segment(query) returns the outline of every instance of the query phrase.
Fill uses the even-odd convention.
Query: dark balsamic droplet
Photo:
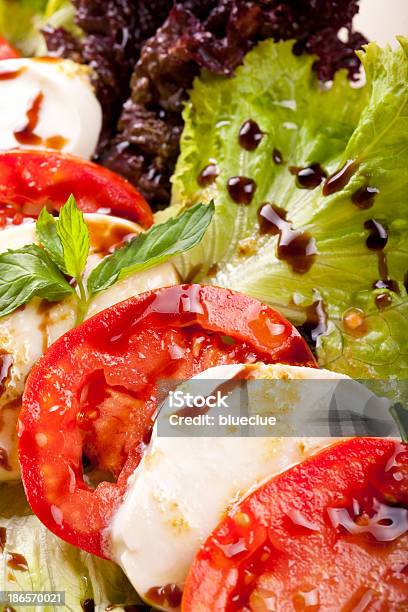
[[[394,280],[387,278],[381,278],[373,283],[372,288],[375,289],[386,289],[395,293],[398,294],[400,293],[399,288],[398,282]]]
[[[358,189],[352,196],[352,202],[359,208],[363,210],[373,207],[375,197],[379,193],[379,189],[366,185]]]
[[[21,129],[14,132],[14,137],[20,144],[36,146],[42,144],[42,138],[33,132],[39,123],[39,115],[41,110],[44,97],[43,93],[41,91],[33,101],[31,106],[26,112],[27,121],[26,125]]]
[[[377,307],[379,310],[383,310],[390,306],[392,303],[392,298],[390,294],[388,293],[380,293],[382,294],[378,294],[375,298],[375,303]]]
[[[251,151],[256,149],[260,143],[264,135],[259,126],[254,120],[251,119],[244,122],[240,129],[239,134],[239,142],[240,146],[246,150]]]
[[[46,148],[52,149],[57,151],[61,151],[68,142],[68,140],[63,137],[59,135],[55,135],[50,137],[46,138],[44,143]]]
[[[0,468],[4,469],[6,471],[12,471],[12,468],[9,462],[9,458],[7,450],[0,446]]]
[[[256,188],[256,184],[254,180],[247,177],[240,176],[236,176],[229,179],[227,183],[227,187],[230,197],[238,204],[243,204],[247,205],[250,204],[255,194]]]
[[[273,204],[264,204],[260,209],[258,213],[261,234],[265,234],[278,235],[277,257],[281,260],[287,262],[294,272],[301,274],[306,273],[314,263],[317,253],[315,241],[308,232],[293,229],[291,222],[286,219],[286,211],[283,209]]]
[[[7,538],[7,532],[5,527],[0,527],[0,553],[3,552],[6,544]]]
[[[367,238],[366,243],[367,247],[371,250],[383,250],[387,243],[388,239],[388,235],[387,231],[382,224],[374,219],[369,219],[364,224],[364,228],[369,230],[369,235]]]
[[[11,70],[8,70],[0,69],[0,81],[6,80],[10,80],[15,79],[23,73],[26,69],[27,68],[20,68],[20,69],[9,71]]]
[[[95,610],[95,604],[94,599],[90,598],[83,600],[81,603],[82,610],[85,612],[94,612]]]
[[[182,592],[180,588],[175,584],[168,584],[161,587],[153,587],[145,594],[146,600],[160,606],[165,606],[173,608],[177,608],[180,606],[182,597]]]
[[[280,230],[279,227],[282,223],[286,223],[286,211],[274,204],[265,203],[261,205],[258,211],[259,231],[261,235],[269,234],[274,235],[278,235]]]
[[[388,234],[386,228],[379,222],[374,219],[369,219],[364,224],[364,228],[369,231],[369,235],[366,240],[367,247],[371,250],[376,251],[378,260],[379,279],[372,284],[373,289],[385,289],[400,294],[398,282],[390,278],[388,268],[387,256],[384,249],[388,241]]]
[[[273,160],[276,165],[281,165],[283,162],[283,157],[281,151],[276,148],[273,149],[272,158]]]
[[[358,164],[353,160],[348,160],[342,167],[327,178],[323,186],[323,195],[328,196],[339,191],[345,187],[348,183],[353,174],[358,170]]]
[[[305,308],[306,321],[299,327],[299,331],[308,339],[310,338],[312,345],[315,345],[319,337],[326,334],[328,330],[327,320],[328,322],[327,314],[324,303],[322,299],[318,299],[309,306]]]
[[[202,169],[197,179],[198,184],[202,187],[205,187],[213,183],[217,179],[218,175],[218,170],[216,164],[210,163]]]
[[[207,276],[212,277],[216,276],[219,270],[219,268],[218,264],[215,263],[208,269]]]
[[[22,555],[18,553],[9,553],[7,557],[7,566],[14,570],[24,572],[28,571],[28,564],[26,558]]]
[[[305,167],[304,168],[291,166],[289,169],[290,173],[297,176],[297,184],[299,188],[308,189],[312,190],[319,186],[322,182],[327,176],[326,172],[323,169],[319,164],[315,163]]]

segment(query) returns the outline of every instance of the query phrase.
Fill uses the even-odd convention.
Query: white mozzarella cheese
[[[155,428],[151,442],[140,465],[129,480],[127,493],[110,526],[109,535],[115,561],[119,563],[140,595],[145,598],[150,589],[172,584],[182,586],[191,563],[200,545],[216,526],[231,505],[263,481],[301,461],[314,452],[333,441],[328,438],[263,437],[250,438],[204,437],[159,437]],[[268,366],[257,364],[247,376],[251,378],[331,379],[344,377],[329,371],[283,365]],[[229,379],[248,366],[217,366],[194,378]],[[303,402],[298,398],[296,402],[298,406]]]
[[[87,314],[87,319],[101,311],[134,295],[162,287],[165,287],[177,284],[180,280],[175,268],[171,263],[164,263],[152,269],[136,274],[129,278],[119,282],[112,287],[96,296],[92,301]]]
[[[70,298],[62,302],[54,304],[36,299],[10,315],[0,319],[0,481],[16,479],[19,475],[16,447],[15,430],[22,395],[26,378],[34,364],[51,344],[75,325],[75,302]],[[172,264],[166,263],[148,271],[143,272],[121,282],[95,297],[87,313],[88,317],[133,295],[152,289],[177,284],[179,278]],[[142,229],[132,222],[109,216],[94,214],[85,215],[91,238],[91,251],[88,274],[107,253],[108,249],[127,236],[139,233]],[[19,226],[9,226],[0,233],[1,239],[0,252],[20,248],[35,241],[35,224],[30,223]],[[1,459],[2,455],[7,461]]]
[[[91,86],[89,69],[69,60],[58,60],[50,58],[22,59],[0,60],[0,149],[23,148],[46,148],[73,154],[87,159],[91,158],[96,148],[102,125],[102,110]]]

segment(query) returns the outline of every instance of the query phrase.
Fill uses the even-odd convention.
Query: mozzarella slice
[[[11,480],[19,477],[15,431],[25,381],[33,365],[51,344],[75,325],[75,302],[71,297],[62,302],[53,304],[36,298],[7,317],[0,319],[0,481]],[[140,273],[113,286],[94,299],[87,314],[88,317],[133,295],[152,289],[175,284],[180,280],[172,264],[166,263],[151,270]],[[91,244],[88,273],[92,270],[107,253],[109,249],[128,236],[139,233],[142,228],[131,222],[110,216],[95,214],[89,214],[84,216],[90,230]],[[10,249],[16,249],[35,241],[35,225],[31,223],[18,226],[10,226],[1,232],[0,253]]]
[[[129,480],[127,493],[112,522],[109,533],[114,559],[121,566],[140,595],[149,601],[149,590],[171,584],[182,586],[195,554],[201,544],[216,526],[230,506],[263,481],[301,461],[317,450],[333,442],[330,438],[261,437],[252,438],[158,437],[156,429],[149,447],[140,465]],[[322,379],[348,378],[329,371],[283,365],[257,365],[251,367],[246,376],[251,378]],[[231,379],[247,365],[212,368],[195,378]],[[296,398],[296,406],[300,407],[301,399]],[[269,405],[273,398],[266,398]]]
[[[102,125],[102,110],[91,86],[89,69],[69,60],[47,58],[0,60],[0,149],[23,148],[44,148],[73,154],[87,159],[91,158],[96,148]]]

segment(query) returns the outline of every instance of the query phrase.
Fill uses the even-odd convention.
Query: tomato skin
[[[0,35],[0,60],[8,59],[12,59],[21,57],[21,56],[20,52],[16,49],[2,37]]]
[[[61,538],[99,556],[108,556],[102,533],[124,492],[128,478],[140,461],[143,450],[143,441],[150,430],[156,407],[156,383],[158,378],[188,378],[212,365],[262,359],[270,363],[278,361],[316,367],[312,354],[296,329],[278,313],[254,299],[225,289],[195,285],[181,285],[143,294],[116,305],[90,319],[55,342],[32,370],[26,385],[20,417],[19,454],[23,480],[28,500],[33,510],[46,526]],[[92,491],[83,480],[82,457],[84,448],[97,458],[99,449],[112,445],[122,450],[123,461],[114,468],[115,456],[108,457],[117,480],[116,484],[105,482]],[[112,415],[120,423],[120,430],[105,432],[99,428],[120,406],[120,396],[127,396],[123,411]],[[83,413],[97,414],[93,433],[86,429],[87,421]],[[233,337],[234,344],[223,345],[220,339],[226,335]],[[96,412],[91,400],[99,394],[101,402]],[[171,357],[171,346],[177,346],[182,356]],[[109,387],[101,393],[100,380],[102,376]],[[134,411],[128,409],[132,397],[135,404]],[[114,395],[113,403],[108,400],[112,391]]]
[[[335,444],[271,480],[241,501],[218,526],[199,550],[188,575],[183,595],[182,612],[234,612],[240,610],[272,610],[294,612],[301,610],[355,610],[366,593],[373,593],[373,610],[401,612],[408,600],[408,578],[404,569],[408,561],[408,530],[394,540],[377,542],[371,533],[350,533],[342,527],[334,526],[328,509],[351,508],[359,502],[359,511],[363,512],[371,494],[371,486],[382,483],[385,499],[394,505],[402,505],[401,512],[408,518],[408,500],[406,487],[408,476],[408,447],[390,440],[367,438],[356,438]],[[398,472],[404,480],[396,496],[393,474]],[[387,496],[384,484],[388,480],[394,487],[392,494]],[[368,514],[362,516],[355,525],[367,525]],[[304,598],[310,592],[313,601]]]
[[[153,216],[149,205],[135,188],[123,178],[97,164],[66,154],[49,151],[9,150],[0,153],[0,214],[13,218],[14,213],[19,213],[26,217],[37,218],[42,208],[51,204],[56,212],[64,204],[70,195],[74,194],[82,211],[90,213],[106,212],[132,220],[147,228],[153,224]]]

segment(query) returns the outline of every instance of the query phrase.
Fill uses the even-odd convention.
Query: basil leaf
[[[57,233],[61,241],[63,250],[65,269],[66,273],[74,278],[78,279],[82,274],[86,265],[90,246],[89,231],[83,217],[83,213],[79,210],[75,198],[71,195],[64,206],[61,208],[57,225]]]
[[[28,302],[35,296],[51,301],[60,301],[74,291],[55,265],[41,248],[35,245],[29,245],[14,251],[8,251],[0,255],[0,318],[10,314],[20,306]]]
[[[198,204],[184,212],[176,218],[172,218],[162,224],[153,226],[148,232],[140,234],[124,246],[118,249],[111,255],[105,258],[91,274],[88,280],[88,290],[91,295],[108,288],[113,284],[137,272],[148,269],[174,256],[190,249],[200,242],[211,221],[214,211],[214,203],[207,204]]]
[[[42,245],[53,262],[57,265],[59,269],[66,273],[68,272],[65,267],[63,247],[57,231],[58,221],[43,207],[36,223],[36,232],[38,240]]]

